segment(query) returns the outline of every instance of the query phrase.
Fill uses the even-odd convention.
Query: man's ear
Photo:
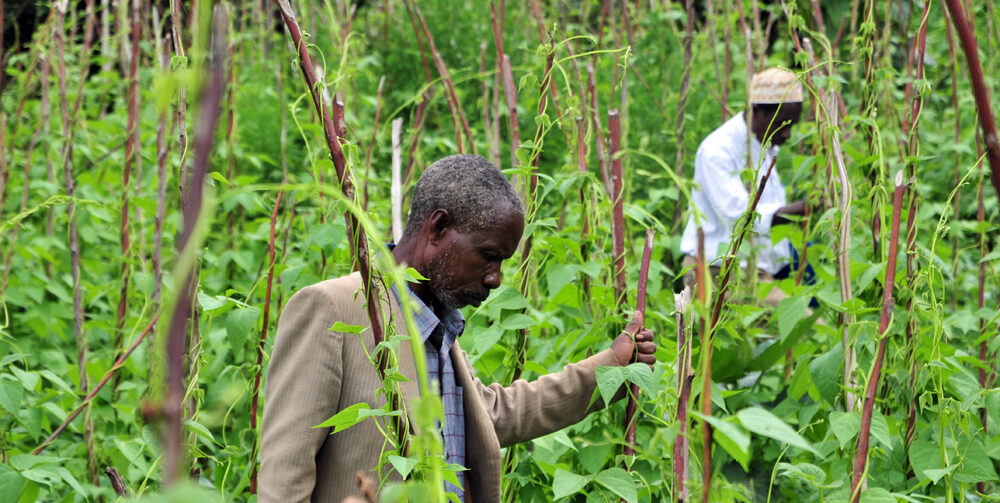
[[[444,209],[437,209],[429,215],[426,221],[427,227],[426,226],[428,241],[433,244],[440,240],[453,225],[453,219],[448,210]]]

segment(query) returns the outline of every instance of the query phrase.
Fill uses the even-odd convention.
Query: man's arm
[[[474,381],[493,422],[501,447],[532,439],[558,430],[578,422],[590,413],[606,406],[600,397],[591,402],[596,386],[596,367],[601,366],[620,366],[635,361],[651,364],[655,361],[655,346],[652,331],[640,329],[644,320],[637,312],[627,328],[612,344],[610,348],[580,362],[568,365],[560,372],[546,375],[532,382],[519,379],[506,388],[496,383],[485,387],[477,377]],[[613,402],[626,396],[623,389],[614,397]]]
[[[280,319],[267,375],[264,410],[261,426],[261,465],[259,479],[258,501],[262,503],[279,502],[309,502],[316,482],[315,456],[329,434],[329,428],[311,428],[330,418],[336,411],[339,402],[342,377],[342,358],[343,336],[329,330],[334,323],[330,298],[317,287],[307,287],[292,297],[285,307]]]
[[[776,211],[772,217],[771,226],[789,223],[793,221],[785,217],[792,216],[800,216],[805,214],[806,204],[806,199],[802,199],[783,206]]]

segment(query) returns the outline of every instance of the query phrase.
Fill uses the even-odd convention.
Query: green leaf
[[[643,392],[650,394],[655,393],[653,386],[653,376],[652,369],[645,363],[638,362],[628,365],[622,369],[626,378],[629,382],[637,384]]]
[[[191,420],[185,420],[184,425],[188,430],[195,432],[199,436],[206,439],[215,444],[214,436],[206,427],[199,423],[195,421]]]
[[[714,428],[714,433],[713,438],[742,466],[745,471],[749,471],[749,452],[751,441],[749,434],[738,424],[734,422],[732,417],[727,420],[720,419],[712,416],[706,416],[696,411],[691,410],[690,413],[701,420],[706,421]]]
[[[581,490],[592,480],[592,477],[587,477],[575,474],[557,467],[554,475],[553,490],[553,497],[557,500],[575,494]]]
[[[882,444],[888,451],[892,451],[893,449],[889,427],[885,417],[877,411],[874,411],[872,417],[870,433],[875,440]]]
[[[842,449],[858,435],[860,428],[861,420],[860,413],[856,412],[852,412],[832,411],[829,416],[831,428],[839,443]]]
[[[563,287],[575,280],[579,268],[571,264],[551,264],[546,269],[546,279],[548,286],[548,291],[550,295],[556,295]]]
[[[946,468],[942,469],[927,469],[922,472],[926,477],[930,479],[933,484],[935,484],[942,478],[948,474],[955,469],[958,465],[951,465]]]
[[[955,481],[970,483],[995,481],[998,477],[993,465],[980,439],[976,438],[971,439],[964,437],[959,445],[959,452],[963,454],[961,464],[955,476]]]
[[[813,359],[809,364],[809,369],[815,385],[821,396],[827,403],[832,404],[836,402],[837,397],[840,393],[840,386],[843,369],[844,354],[842,345],[836,343],[831,350],[824,354]]]
[[[20,410],[20,406],[23,396],[23,384],[17,381],[5,380],[0,380],[0,406],[7,410],[11,414],[16,417]]]
[[[326,421],[312,428],[328,428],[333,427],[333,432],[330,434],[335,434],[352,426],[359,422],[364,418],[359,418],[359,412],[363,409],[370,409],[370,407],[366,402],[361,402],[350,406],[342,410]]]
[[[861,503],[896,503],[896,499],[890,492],[885,489],[876,487],[870,487],[862,493],[860,500]]]
[[[908,454],[911,466],[914,472],[920,480],[927,480],[929,477],[935,483],[946,474],[956,467],[953,466],[947,469],[942,466],[940,451],[937,444],[924,439],[915,439],[910,446]],[[942,473],[938,471],[945,469]]]
[[[0,463],[0,501],[9,502],[17,501],[27,481],[22,475],[5,464]]]
[[[63,390],[71,394],[75,394],[75,391],[62,379],[49,370],[42,370],[38,372],[38,373]]]
[[[225,325],[227,337],[226,338],[229,345],[235,355],[243,354],[243,349],[247,340],[252,332],[260,314],[260,309],[254,306],[246,308],[239,308],[232,311],[227,315]]]
[[[389,455],[388,458],[392,465],[401,476],[405,480],[412,471],[418,462],[416,459],[412,458],[403,457],[395,455]]]
[[[795,327],[798,322],[807,316],[807,314],[810,298],[805,296],[782,299],[776,309],[773,316],[777,319],[780,337],[783,338],[787,337]]]
[[[987,416],[996,424],[1000,425],[1000,391],[995,390],[985,395],[985,407],[987,411]]]
[[[625,375],[621,367],[600,366],[596,368],[596,378],[599,392],[605,404],[611,403],[611,400],[621,387],[625,381]]]
[[[598,483],[604,486],[629,503],[636,503],[638,498],[634,480],[624,469],[616,467],[599,472],[594,480]]]
[[[536,324],[536,322],[532,317],[519,313],[514,313],[503,318],[500,323],[502,329],[510,331],[514,331],[528,328]]]
[[[336,321],[329,329],[331,331],[349,334],[360,334],[364,329],[364,327],[359,325],[349,325],[344,323],[340,321]]]
[[[770,412],[760,407],[752,407],[738,411],[736,415],[742,425],[750,431],[808,451],[820,457],[819,452],[808,442],[782,420]]]

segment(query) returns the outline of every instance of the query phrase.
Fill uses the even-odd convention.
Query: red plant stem
[[[893,196],[893,211],[891,221],[889,252],[883,291],[881,314],[879,326],[879,333],[881,337],[873,366],[871,377],[868,382],[862,412],[861,423],[856,454],[853,464],[851,503],[860,501],[861,491],[859,486],[867,468],[867,458],[869,447],[871,422],[887,340],[887,333],[895,301],[893,294],[895,282],[902,200],[905,189],[901,170],[896,176],[896,186]]]
[[[370,175],[372,151],[377,139],[378,128],[382,105],[382,94],[386,76],[382,76],[377,87],[376,102],[376,107],[371,138],[366,151],[365,160],[365,173],[363,191],[363,208],[367,209],[369,200],[368,189]]]
[[[498,139],[492,135],[493,130],[490,113],[490,90],[488,81],[485,77],[481,80],[482,98],[482,112],[483,128],[490,153],[489,157],[495,164],[499,166],[499,149],[496,147],[496,156],[493,155]],[[486,61],[487,42],[483,41],[480,45],[479,71],[481,75],[485,75],[487,70]]]
[[[418,43],[421,60],[426,80],[429,84],[433,82],[427,60],[426,52],[423,40],[420,30],[417,26],[416,21],[411,10],[407,8],[406,11],[407,12],[414,35]],[[452,117],[454,125],[454,116],[453,119]]]
[[[683,73],[677,109],[677,116],[675,128],[677,149],[675,159],[675,169],[679,176],[683,177],[685,151],[684,147],[685,125],[685,113],[690,85],[691,62],[692,56],[692,46],[694,35],[694,11],[693,0],[686,0],[685,5],[686,15],[683,62]],[[674,206],[673,221],[673,229],[677,229],[682,220],[682,205],[679,199]]]
[[[579,192],[581,207],[580,215],[583,221],[581,231],[580,244],[581,256],[585,263],[588,259],[589,255],[587,242],[590,229],[590,224],[588,212],[588,203],[585,189],[582,185]],[[577,137],[577,156],[578,168],[581,173],[588,173],[587,159],[588,146],[585,140],[585,122],[583,117],[576,117]],[[590,278],[586,273],[583,277],[583,286],[584,298],[590,299]]]
[[[313,65],[296,18],[287,0],[279,0],[280,13],[299,56],[299,62],[305,83],[312,95],[315,108],[322,122],[326,140],[344,195],[351,200],[354,196],[354,187],[347,169],[345,156],[337,139],[332,119],[326,108],[319,91]],[[356,244],[352,251],[358,264],[366,297],[368,314],[371,322],[373,338],[377,346],[384,338],[384,331],[379,310],[379,303],[372,280],[372,269],[369,259],[369,252],[365,231],[354,217],[348,214],[347,219],[351,235],[356,237]],[[380,368],[384,370],[387,360],[384,353],[380,353]]]
[[[654,230],[650,228],[646,232],[643,252],[640,267],[637,290],[636,311],[645,318],[649,264],[654,243]],[[623,452],[627,457],[635,454],[634,446],[636,433],[637,411],[638,406],[637,400],[639,388],[637,384],[631,382],[629,396],[627,404],[624,425],[626,432]],[[626,464],[627,469],[631,468]]]
[[[613,198],[613,190],[610,175],[608,169],[608,162],[606,153],[606,139],[602,130],[597,97],[594,67],[592,63],[588,63],[586,70],[588,78],[588,92],[590,101],[591,123],[594,134],[596,152],[601,175],[606,194],[609,198]]]
[[[411,0],[404,0],[412,9],[426,37],[433,60],[442,80],[445,89],[452,115],[458,117],[468,143],[469,153],[476,154],[474,141],[469,124],[456,92],[449,72],[444,62],[436,48],[433,38],[416,3]],[[457,146],[459,153],[464,153],[460,134]]]
[[[152,300],[156,303],[161,302],[163,277],[162,268],[162,247],[163,225],[166,207],[167,150],[166,137],[167,113],[164,107],[159,115],[156,137],[157,159],[157,204],[155,217],[152,260],[154,273],[154,286]],[[168,72],[171,48],[169,42],[172,35],[166,34],[167,44],[163,44],[160,62],[161,71]]]
[[[117,370],[123,366],[125,362],[132,353],[153,330],[161,314],[157,313],[151,320],[145,329],[136,340],[115,362],[84,399],[50,435],[45,441],[32,451],[32,455],[37,455],[44,451],[46,447],[52,443],[80,413],[84,410],[107,383]]]
[[[194,154],[190,184],[183,200],[183,229],[177,241],[178,250],[181,254],[188,246],[200,217],[205,176],[208,170],[215,128],[221,114],[221,105],[226,89],[225,67],[226,63],[226,32],[227,23],[224,9],[217,5],[213,17],[212,57],[208,70],[208,79],[199,104],[199,119],[195,129]],[[181,468],[183,435],[184,363],[188,323],[194,316],[194,298],[197,288],[196,269],[192,267],[180,284],[184,285],[179,293],[171,318],[166,346],[167,364],[167,391],[163,412],[167,425],[164,443],[164,484],[169,487],[177,483],[184,473]]]
[[[753,215],[759,202],[763,190],[775,165],[776,158],[773,158],[765,174],[760,180],[758,187],[747,213],[737,234],[735,239],[731,245],[730,249],[722,271],[722,277],[712,313],[711,323],[709,329],[710,333],[714,331],[724,303],[731,274],[737,252],[740,248],[747,232],[752,225]]]
[[[526,216],[529,220],[533,219],[536,208],[535,196],[536,198],[537,181],[544,130],[543,126],[539,125],[536,131],[534,142],[537,151],[532,161],[533,166],[530,177],[526,184],[528,188],[526,200],[527,211]],[[522,279],[520,290],[522,295],[527,295],[528,288],[533,277],[529,273],[530,263],[529,263],[533,241],[533,235],[529,234],[524,240],[520,268]],[[540,84],[540,98],[538,106],[538,115],[544,114],[547,107],[547,89],[551,83],[551,72],[555,54],[553,49],[548,55],[546,69]],[[527,348],[527,329],[521,329],[518,334],[517,347],[517,362],[513,372],[512,381],[519,378],[523,368],[525,352]]]
[[[403,182],[404,188],[408,183],[416,157],[415,154],[422,133],[426,109],[430,102],[433,92],[429,90],[423,94],[421,103],[417,107],[414,118],[414,124],[411,133],[410,145],[408,151],[407,164],[404,171]]]
[[[947,38],[950,63],[952,75],[957,76],[959,72],[957,62],[952,24],[949,20],[944,0],[941,0],[941,6],[945,13],[946,18],[944,23],[947,29]],[[958,98],[957,78],[951,78],[951,100],[955,115],[955,121],[954,142],[956,146],[961,145],[961,116]],[[957,259],[959,247],[958,243],[959,235],[955,232],[952,242],[952,253],[951,258],[953,278],[958,278],[958,263]],[[959,218],[961,192],[956,190],[953,206],[952,219],[956,222]],[[961,156],[954,155],[954,184],[958,186],[961,179],[960,172]],[[951,308],[955,309],[958,296],[953,295],[951,301]]]
[[[517,89],[514,83],[510,59],[507,54],[503,54],[501,61],[501,81],[503,85],[505,101],[508,110],[511,150],[511,168],[514,169],[519,165],[516,153],[520,145],[520,139],[517,109]]]
[[[129,496],[129,492],[123,479],[119,473],[115,468],[109,466],[105,468],[105,473],[108,478],[110,484],[115,492],[118,496],[127,498]]]
[[[914,160],[919,154],[919,142],[918,133],[920,114],[922,103],[922,94],[918,89],[913,94],[908,121],[904,121],[904,129],[908,134],[907,154],[910,159],[907,166],[907,175],[912,183],[916,182],[916,173]],[[915,190],[909,193],[909,207],[906,228],[906,271],[908,288],[913,292],[915,284],[916,230],[917,195]],[[921,24],[911,57],[915,59],[915,80],[922,80],[924,75],[924,55],[926,46],[927,22],[931,1],[926,0],[921,19]],[[906,327],[906,339],[909,350],[910,370],[909,386],[913,391],[916,375],[916,362],[914,340],[916,328],[916,320],[911,316],[913,301],[913,296],[907,299],[905,308],[908,315]],[[907,452],[915,435],[916,411],[915,399],[908,402],[908,416],[904,442]]]
[[[141,54],[139,44],[141,28],[138,9],[138,0],[133,0],[131,11],[131,32],[132,48],[129,66],[129,83],[127,93],[128,106],[127,129],[128,138],[126,142],[125,161],[122,183],[122,198],[120,237],[121,241],[121,265],[120,274],[122,285],[118,307],[116,329],[113,341],[113,347],[116,352],[121,344],[127,309],[127,303],[129,280],[129,270],[130,240],[128,216],[129,212],[129,199],[130,175],[140,155],[140,142],[138,126],[139,100],[138,62]]]
[[[64,141],[62,157],[66,194],[70,199],[67,205],[68,214],[72,281],[73,287],[74,333],[77,344],[77,367],[81,392],[88,393],[88,378],[86,373],[87,343],[84,327],[81,281],[80,251],[75,206],[73,202],[75,187],[72,170],[73,137],[74,133],[66,90],[65,39],[65,5],[61,6],[57,5],[57,24],[53,35],[56,39],[58,67],[57,72]],[[85,428],[85,438],[88,454],[88,464],[92,477],[96,479],[96,461],[94,457],[92,424],[88,413]]]
[[[511,145],[511,168],[515,169],[518,165],[516,154],[520,142],[518,121],[516,108],[517,104],[517,90],[515,86],[509,57],[503,51],[503,3],[501,0],[501,7],[499,17],[494,2],[490,0],[491,18],[497,52],[497,60],[500,77],[504,92],[505,101],[508,111],[510,139]]]
[[[626,278],[624,258],[625,250],[624,243],[625,239],[623,206],[624,200],[622,163],[619,155],[621,134],[619,114],[617,110],[610,110],[608,114],[611,166],[612,200],[613,216],[612,214],[613,268],[616,305],[620,311],[623,307],[625,300]]]
[[[536,0],[529,0],[529,6],[538,26],[539,36],[541,43],[548,45],[554,50],[555,44],[551,37],[546,34],[544,16],[541,8]],[[549,85],[548,91],[556,117],[562,115],[558,102],[558,95],[557,86]],[[559,128],[563,133],[566,144],[570,143],[568,133],[564,128]]]
[[[257,349],[257,358],[252,397],[250,416],[250,429],[257,432],[257,421],[259,394],[266,340],[269,329],[271,297],[276,255],[275,248],[276,224],[284,190],[279,190],[271,217],[268,247],[269,258],[261,334]],[[255,454],[252,458],[254,462],[250,481],[251,493],[256,494],[258,466],[256,452],[258,443],[254,442]]]
[[[984,222],[983,180],[981,176],[978,190],[977,213],[977,221],[981,229],[980,236],[980,256],[978,276],[978,287],[977,304],[981,311],[985,306],[986,261],[982,260],[988,253],[988,245]],[[978,379],[981,387],[988,390],[991,386],[990,381],[991,373],[987,370],[994,363],[989,358],[988,340],[980,341],[979,354],[980,360],[983,366],[978,370]],[[984,433],[988,434],[987,408],[983,407],[980,411],[980,418]],[[980,334],[984,334],[987,326],[987,320],[981,316],[979,322]],[[980,482],[977,486],[980,493],[986,493],[984,483]],[[979,170],[983,170],[982,165]]]
[[[990,105],[990,100],[985,82],[982,66],[979,58],[976,39],[963,12],[959,0],[945,0],[967,60],[973,92],[991,171],[991,181],[998,200],[1000,200],[1000,141],[998,137],[996,123]]]
[[[188,182],[186,157],[188,152],[188,146],[186,120],[186,85],[181,80],[179,87],[175,120],[178,128],[178,145],[180,149],[180,172],[178,183],[181,201],[184,202]],[[180,1],[171,1],[171,24],[174,54],[181,58],[186,58],[181,32],[183,20],[181,14]],[[191,12],[197,10],[192,8]]]

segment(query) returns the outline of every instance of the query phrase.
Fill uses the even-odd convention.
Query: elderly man
[[[759,180],[778,153],[781,145],[790,138],[792,126],[798,122],[801,114],[803,94],[802,87],[791,72],[773,68],[753,75],[750,92],[752,112],[749,123],[745,113],[737,114],[705,138],[696,152],[694,179],[698,186],[692,193],[691,200],[701,216],[700,225],[704,233],[704,248],[706,261],[716,275],[721,264],[717,259],[726,253],[737,222],[748,208],[751,194],[740,175],[748,166],[755,171],[754,180]],[[786,239],[772,245],[770,230],[773,225],[787,223],[789,216],[805,214],[806,200],[787,203],[784,184],[775,168],[764,186],[756,211],[760,215],[752,227],[756,234],[758,277],[770,282],[775,276],[787,271],[794,250]],[[692,210],[682,237],[681,250],[685,255],[684,267],[693,266],[698,251],[697,224]],[[775,306],[785,295],[775,287],[764,301]],[[746,267],[747,261],[741,250],[741,266]]]
[[[501,281],[501,263],[515,253],[524,228],[524,211],[519,198],[501,172],[487,158],[454,154],[430,165],[418,181],[404,234],[392,252],[396,260],[416,269],[427,281],[397,287],[386,296],[396,316],[396,333],[404,333],[397,302],[400,295],[411,295],[418,307],[414,317],[426,350],[429,372],[442,398],[445,414],[441,427],[447,461],[469,468],[459,473],[461,487],[445,484],[461,501],[492,502],[500,501],[501,448],[549,433],[575,423],[605,404],[590,402],[596,387],[595,368],[622,365],[637,361],[653,364],[655,348],[652,332],[641,329],[643,320],[637,315],[605,351],[530,383],[520,379],[508,387],[482,384],[457,341],[466,323],[458,309],[468,305],[478,306]],[[337,322],[368,327],[358,273],[306,287],[290,299],[280,319],[269,368],[263,419],[259,502],[340,502],[350,495],[359,495],[356,473],[370,474],[377,465],[384,438],[370,419],[331,436],[330,428],[312,428],[347,407],[364,401],[377,408],[378,375],[365,353],[375,347],[369,329],[359,336],[329,330]],[[405,341],[396,348],[400,371],[412,380],[416,379],[410,346]],[[400,384],[404,401],[418,394],[415,381]]]

